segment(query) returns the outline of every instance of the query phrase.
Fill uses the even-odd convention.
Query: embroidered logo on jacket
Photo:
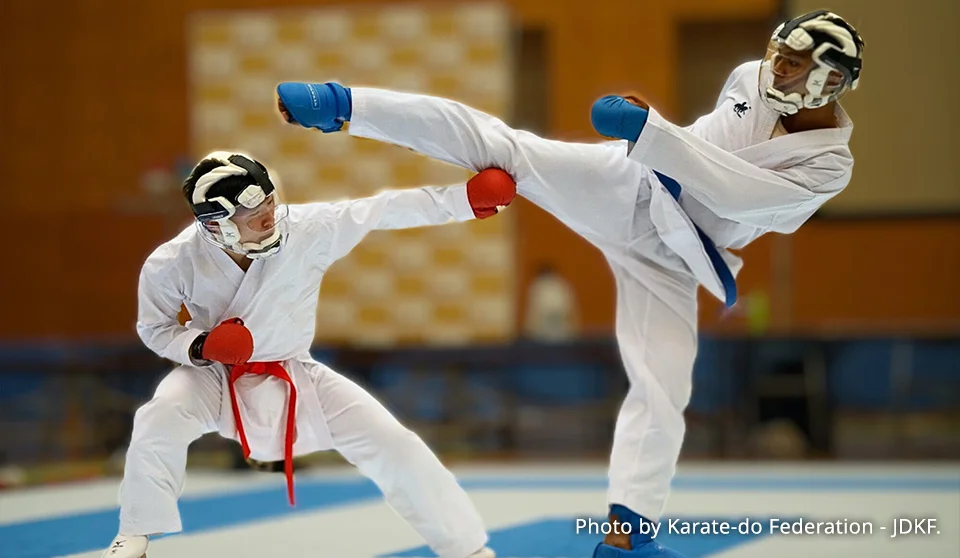
[[[739,117],[737,118],[742,118],[744,113],[751,108],[745,101],[743,102],[737,103],[733,106],[735,114]]]

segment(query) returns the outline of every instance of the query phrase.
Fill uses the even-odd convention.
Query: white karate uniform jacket
[[[517,180],[518,193],[553,215],[604,252],[617,284],[617,340],[632,386],[619,416],[613,444],[608,499],[655,521],[663,511],[685,430],[682,413],[690,398],[692,369],[696,353],[697,289],[700,284],[723,301],[723,288],[694,228],[694,222],[710,236],[735,275],[740,270],[741,260],[725,249],[739,249],[766,232],[792,233],[823,204],[847,186],[854,161],[847,146],[853,125],[838,105],[839,128],[810,131],[770,139],[779,116],[761,103],[757,86],[760,65],[758,60],[735,68],[722,91],[714,111],[685,129],[668,122],[653,109],[637,142],[570,143],[544,139],[528,132],[512,129],[499,119],[448,99],[365,88],[352,88],[353,107],[349,134],[393,143],[460,166],[476,170],[498,166]],[[654,175],[655,170],[678,181],[684,190],[678,203]]]
[[[838,104],[840,127],[771,137],[780,115],[762,105],[756,83],[760,65],[758,61],[740,65],[729,77],[713,112],[700,118],[689,128],[680,128],[666,121],[654,110],[650,111],[647,123],[635,145],[628,145],[629,158],[672,178],[681,184],[685,193],[678,205],[664,188],[653,188],[650,215],[665,242],[683,259],[706,289],[723,301],[723,289],[699,242],[680,241],[689,234],[673,235],[674,231],[692,232],[694,221],[721,248],[740,249],[767,232],[790,233],[795,231],[825,203],[844,189],[851,179],[853,160],[848,144],[852,131],[852,122]],[[722,255],[736,275],[742,264],[738,257],[725,250]],[[745,101],[748,108],[742,113],[734,108]]]

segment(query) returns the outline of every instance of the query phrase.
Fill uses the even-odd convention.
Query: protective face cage
[[[784,115],[794,114],[804,108],[810,109],[820,107],[837,100],[847,92],[857,88],[862,64],[863,40],[854,28],[837,15],[825,10],[819,10],[794,19],[780,25],[774,32],[769,43],[767,53],[761,65],[759,81],[760,97],[770,108]]]
[[[217,246],[252,259],[266,258],[279,252],[284,242],[283,228],[288,207],[280,203],[276,188],[265,170],[255,161],[245,155],[222,152],[213,152],[204,159],[214,160],[222,164],[198,178],[192,195],[191,204],[201,237]],[[214,185],[226,178],[235,176],[250,176],[255,182],[239,188],[235,191],[211,197],[207,196]]]

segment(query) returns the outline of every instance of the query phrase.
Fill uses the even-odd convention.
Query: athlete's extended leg
[[[489,168],[499,168],[509,173],[517,184],[518,194],[535,203],[591,242],[599,241],[621,245],[627,240],[639,186],[645,173],[642,166],[626,158],[627,142],[575,143],[545,139],[529,132],[511,128],[498,118],[449,99],[370,88],[352,88],[348,90],[337,84],[284,83],[279,86],[278,92],[290,121],[308,127],[317,126],[331,130],[339,129],[336,120],[350,120],[350,135],[391,143],[476,172]]]
[[[127,451],[124,473],[119,495],[120,513],[119,535],[103,555],[112,558],[138,558],[146,547],[146,535],[180,532],[182,528],[178,505],[185,478],[188,445],[206,433],[216,431],[221,408],[221,386],[219,374],[212,368],[201,369],[187,366],[180,366],[167,375],[159,384],[152,399],[137,410],[135,416],[131,441]]]
[[[347,378],[328,370],[318,381],[318,391],[335,449],[381,489],[388,504],[415,529],[441,558],[466,558],[483,549],[488,539],[482,519],[468,496],[451,473],[416,434],[403,426],[372,396]]]

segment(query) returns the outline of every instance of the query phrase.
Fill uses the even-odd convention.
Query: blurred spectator
[[[17,466],[9,462],[5,454],[0,453],[0,490],[7,488],[16,487],[24,485],[26,481],[26,475],[24,470]]]
[[[798,460],[806,458],[809,450],[807,441],[802,431],[793,421],[786,419],[778,419],[755,427],[753,435],[753,443],[756,457],[762,459],[791,460]]]
[[[571,285],[549,265],[543,265],[530,285],[524,330],[527,338],[543,342],[559,342],[571,340],[579,335],[578,316],[575,294]]]

